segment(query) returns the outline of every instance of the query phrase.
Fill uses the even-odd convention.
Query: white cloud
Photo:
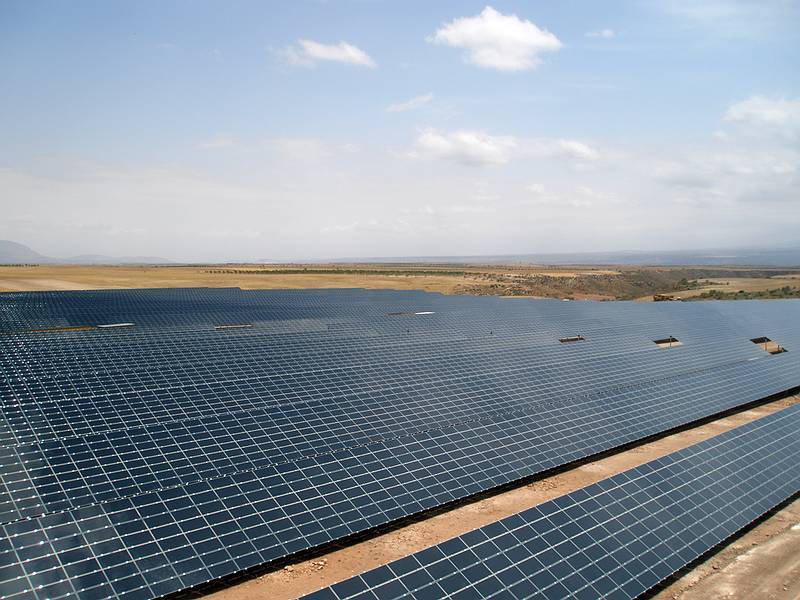
[[[389,112],[404,112],[416,109],[430,102],[434,97],[433,93],[417,96],[416,96],[406,101],[390,105],[385,109]]]
[[[430,42],[466,50],[465,60],[479,67],[492,68],[503,71],[517,71],[534,69],[541,61],[539,53],[557,51],[563,46],[556,36],[545,29],[541,29],[531,21],[521,19],[515,15],[505,15],[488,6],[477,16],[458,18],[440,27],[433,35],[426,39]]]
[[[688,206],[703,206],[748,216],[754,223],[761,219],[750,206],[770,207],[766,212],[781,210],[775,207],[797,201],[800,166],[800,155],[795,141],[800,134],[800,100],[778,99],[755,95],[745,100],[732,104],[721,117],[730,124],[724,131],[716,130],[706,144],[678,147],[648,158],[645,153],[630,158],[632,170],[648,174],[661,189],[652,191],[652,197],[657,197],[666,190],[666,201]]]
[[[723,108],[716,124],[684,141],[641,140],[596,146],[592,139],[524,136],[514,129],[441,128],[410,132],[407,147],[398,150],[417,160],[399,160],[382,151],[384,140],[293,135],[266,139],[239,137],[231,151],[237,160],[199,161],[196,167],[80,164],[44,156],[31,165],[0,168],[0,237],[25,242],[46,255],[63,256],[90,253],[121,255],[149,254],[182,260],[305,259],[317,257],[482,254],[634,248],[729,245],[731,240],[743,245],[774,239],[795,239],[800,223],[800,147],[770,132],[786,127],[783,116],[767,127],[747,111],[731,110],[737,120],[725,122]],[[224,146],[236,132],[222,129],[192,143]],[[709,134],[723,126],[729,139],[722,142]]]
[[[558,139],[549,141],[540,147],[544,156],[550,155],[556,157],[560,156],[582,160],[595,160],[599,158],[599,153],[585,143],[573,140]]]
[[[800,133],[800,114],[797,101],[768,99],[762,96],[755,96],[730,106],[723,118],[734,125],[723,132],[716,132],[706,145],[679,148],[651,157],[631,157],[633,170],[650,174],[651,179],[673,196],[665,200],[687,205],[702,206],[746,214],[755,222],[762,218],[745,205],[769,207],[765,212],[780,210],[776,206],[798,199],[800,156],[794,141]],[[658,197],[661,192],[655,190],[652,197]]]
[[[585,34],[585,37],[591,38],[595,38],[610,39],[616,37],[616,33],[611,29],[605,28],[603,29],[594,31],[590,31]]]
[[[764,96],[756,95],[742,101],[731,105],[726,112],[724,117],[726,121],[747,123],[757,125],[795,129],[800,129],[800,99],[768,98]]]
[[[478,131],[459,131],[443,134],[431,129],[420,132],[415,143],[415,152],[411,154],[416,157],[449,159],[465,164],[485,165],[494,164],[503,164],[510,161],[517,146],[517,142],[512,136],[492,136]]]
[[[413,150],[406,155],[412,158],[452,160],[467,165],[495,165],[504,164],[516,159],[556,159],[563,158],[584,161],[591,161],[599,158],[599,153],[587,144],[576,140],[537,138],[518,138],[506,135],[492,135],[479,131],[461,130],[444,133],[429,128],[419,133],[415,142]]]
[[[331,61],[371,68],[375,68],[377,64],[368,54],[359,48],[346,42],[342,41],[337,44],[323,44],[312,40],[298,39],[297,45],[287,47],[279,53],[287,63],[294,66],[313,66],[320,61]]]

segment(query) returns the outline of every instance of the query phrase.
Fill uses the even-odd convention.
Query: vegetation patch
[[[734,292],[730,292],[719,290],[711,290],[704,292],[697,296],[691,297],[686,299],[691,301],[702,300],[732,300],[755,299],[777,299],[800,298],[800,288],[785,286],[780,288],[756,291],[751,291],[739,290]]]

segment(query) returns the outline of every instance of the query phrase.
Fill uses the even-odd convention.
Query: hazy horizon
[[[167,256],[119,256],[95,254],[60,256],[21,256],[13,250],[29,250],[35,254],[37,249],[24,246],[15,249],[16,242],[0,239],[0,264],[26,264],[35,262],[70,264],[257,264],[372,263],[376,264],[409,263],[438,264],[529,264],[556,265],[574,264],[595,265],[623,264],[632,265],[722,265],[792,267],[800,266],[800,244],[754,247],[721,247],[672,250],[648,250],[628,249],[616,251],[504,254],[476,255],[423,255],[389,256],[310,256],[275,259],[265,256],[200,261]]]
[[[798,77],[800,2],[637,0],[610,3],[440,2],[310,2],[216,4],[168,2],[125,4],[11,1],[0,4],[0,64],[5,78],[0,103],[0,236],[56,258],[87,254],[164,257],[179,261],[298,260],[351,257],[481,256],[759,247],[790,245],[800,227],[800,81]]]

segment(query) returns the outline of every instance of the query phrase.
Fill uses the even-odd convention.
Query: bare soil
[[[477,284],[470,276],[455,277],[446,275],[408,275],[340,273],[333,269],[323,273],[292,273],[248,272],[245,268],[239,274],[230,269],[202,267],[80,266],[53,266],[21,267],[0,267],[0,291],[88,290],[92,289],[139,288],[211,287],[239,287],[246,289],[352,288],[409,289],[420,289],[433,292],[452,293],[458,285]]]
[[[772,413],[800,401],[800,396],[794,396],[734,414],[582,465],[575,468],[453,509],[384,534],[353,544],[209,594],[212,600],[276,600],[296,598],[552,499]],[[730,564],[731,581],[717,577],[715,568],[701,565],[658,595],[659,599],[740,598],[751,600],[792,598],[796,600],[797,586],[800,581],[800,530],[799,520],[800,504],[799,500],[732,543],[709,559],[709,564]],[[746,562],[749,574],[739,578],[747,581],[747,594],[730,596],[730,589],[739,589],[736,577],[739,568],[723,558],[738,555],[733,548],[745,548],[748,557],[738,562]],[[698,595],[682,595],[692,593],[696,588]],[[773,567],[781,565],[779,574]]]
[[[468,288],[489,293],[492,279],[537,274],[558,280],[578,277],[615,276],[615,271],[591,268],[579,270],[567,270],[544,267],[503,267],[412,265],[355,265],[267,265],[263,266],[243,265],[177,266],[90,266],[70,265],[0,266],[0,291],[27,291],[195,287],[239,287],[243,289],[365,288],[372,289],[415,289],[450,294],[459,293]]]

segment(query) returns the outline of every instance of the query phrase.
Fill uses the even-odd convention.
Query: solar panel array
[[[796,405],[720,435],[373,570],[307,596],[309,600],[368,600],[470,598],[637,598],[800,490],[800,405]]]
[[[718,303],[608,303],[512,300],[406,292],[353,290],[245,291],[237,289],[189,289],[0,294],[0,581],[10,597],[160,596],[330,541],[800,385],[800,314],[800,303],[789,301]],[[778,341],[790,351],[772,356],[748,340],[762,335]],[[664,350],[652,341],[672,335],[684,345]],[[585,339],[574,344],[558,341],[576,334]],[[120,329],[96,326],[133,323]],[[253,327],[219,329],[222,324]]]

